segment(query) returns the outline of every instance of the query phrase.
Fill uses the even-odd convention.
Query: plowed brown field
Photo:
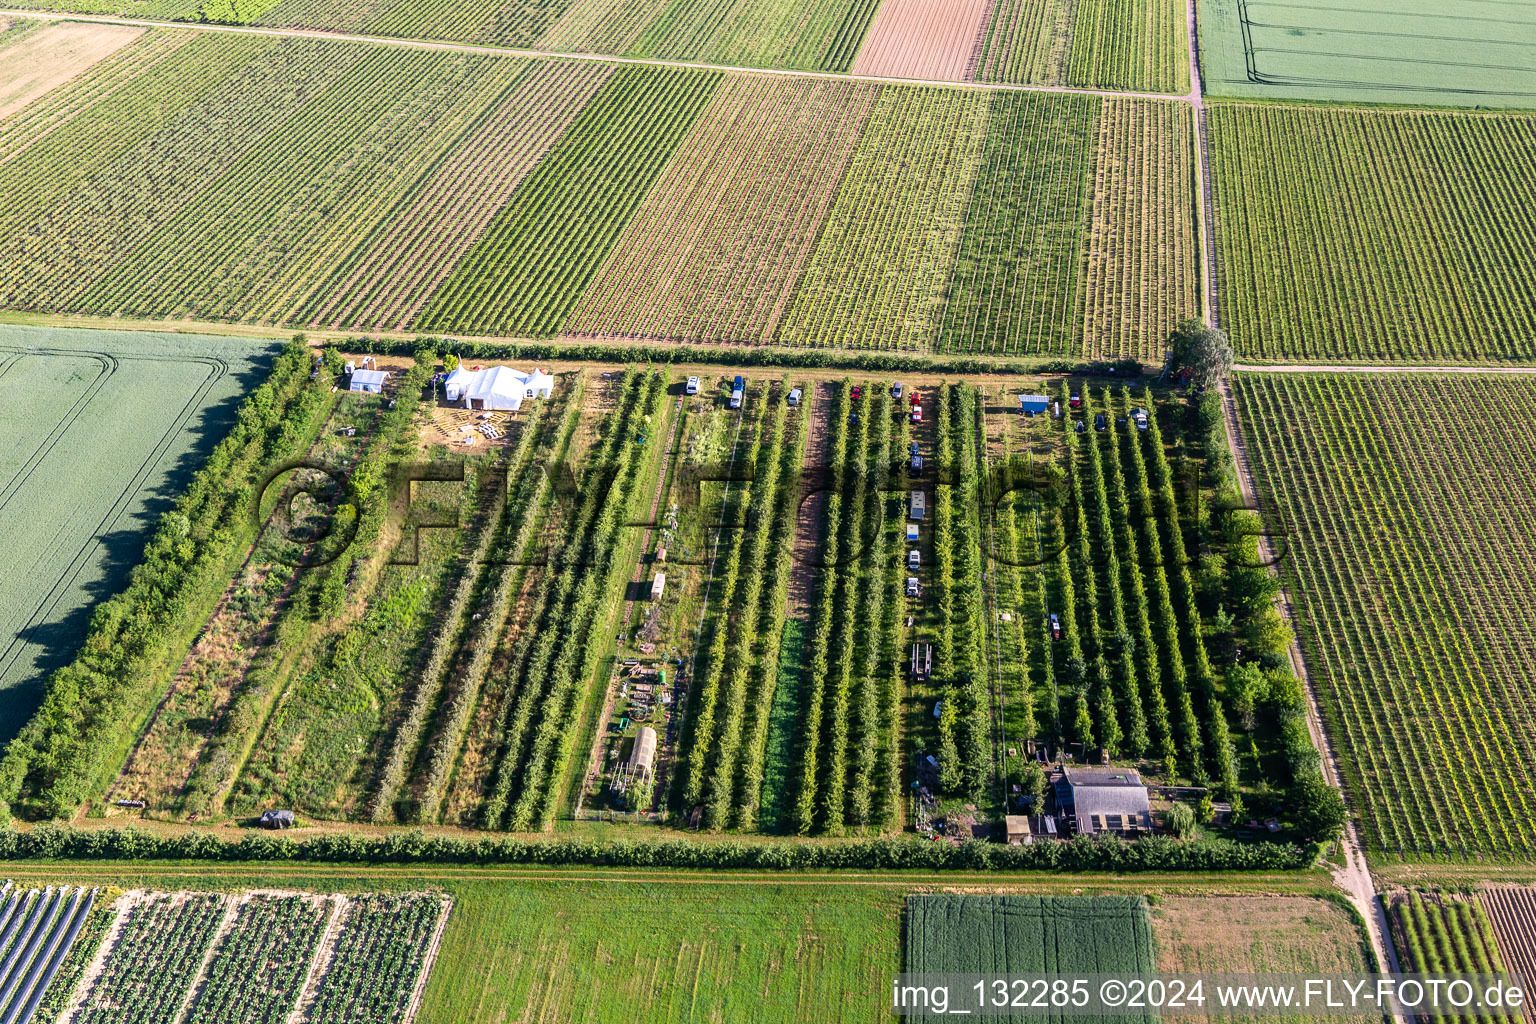
[[[940,81],[970,81],[973,77],[976,56],[991,6],[988,0],[886,0],[880,7],[851,70],[853,74]]]

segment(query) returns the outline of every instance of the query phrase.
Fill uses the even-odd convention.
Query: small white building
[[[352,392],[380,393],[388,375],[387,371],[367,369],[357,369],[350,372],[348,390]]]
[[[528,374],[510,367],[495,366],[483,369],[468,370],[462,364],[446,377],[444,384],[446,400],[451,403],[461,403],[465,409],[517,411],[525,399],[550,398],[555,379],[549,374],[537,369]]]

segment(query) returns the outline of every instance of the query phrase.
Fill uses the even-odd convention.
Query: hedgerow
[[[683,838],[666,840],[521,839],[508,837],[474,839],[401,831],[383,837],[348,834],[321,835],[303,839],[252,833],[233,844],[203,830],[176,834],[156,833],[134,827],[86,830],[50,825],[28,830],[0,829],[0,861],[45,860],[263,862],[538,865],[574,864],[663,868],[995,870],[1084,871],[1278,871],[1304,869],[1316,859],[1316,847],[1273,843],[1239,843],[1227,840],[1176,841],[1159,835],[1129,842],[1113,837],[1080,837],[1072,841],[1013,847],[971,840],[957,845],[907,838],[806,842],[701,841]]]
[[[470,360],[498,360],[603,362],[634,364],[702,364],[745,367],[774,367],[961,376],[990,375],[1063,374],[1134,379],[1143,372],[1143,365],[1135,359],[1086,362],[1062,359],[1022,361],[974,356],[930,356],[892,352],[847,352],[834,349],[735,346],[653,345],[638,343],[566,343],[550,341],[516,342],[429,336],[390,338],[359,336],[337,343],[348,352],[382,355],[412,355],[423,345]]]
[[[96,608],[75,660],[52,673],[40,708],[0,758],[0,814],[7,814],[21,802],[29,813],[56,816],[70,814],[127,751],[131,728],[154,697],[155,668],[205,617],[227,583],[233,560],[247,546],[254,531],[253,502],[258,499],[258,482],[268,466],[297,452],[314,428],[332,383],[326,371],[311,379],[311,351],[299,337],[282,349],[268,379],[241,404],[229,434],[216,446],[172,509],[163,515],[125,589]]]

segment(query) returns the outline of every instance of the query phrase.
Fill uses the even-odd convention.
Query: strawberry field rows
[[[1530,696],[1536,521],[1536,474],[1527,455],[1536,432],[1536,388],[1528,378],[1379,375],[1363,377],[1253,374],[1237,377],[1237,396],[1261,502],[1283,540],[1286,578],[1308,667],[1338,752],[1348,795],[1371,848],[1404,856],[1483,856],[1529,858],[1532,840],[1531,765],[1536,758],[1536,708]]]
[[[1196,311],[1187,109],[1148,101],[954,90],[384,47],[338,41],[154,30],[0,125],[0,306],[39,312],[523,337],[594,336],[954,352],[1157,356],[1168,325]]]
[[[116,899],[97,926],[81,931],[80,964],[59,976],[43,1007],[48,1019],[100,1022],[186,1022],[190,1024],[272,1024],[350,1020],[395,1024],[405,1021],[431,967],[434,940],[451,905],[440,895],[419,894],[331,896],[267,892],[239,894],[131,892]]]
[[[1532,359],[1536,354],[1536,291],[1529,268],[1536,246],[1536,117],[1243,104],[1209,108],[1210,144],[1216,203],[1217,279],[1223,323],[1240,355],[1256,360],[1481,361]]]

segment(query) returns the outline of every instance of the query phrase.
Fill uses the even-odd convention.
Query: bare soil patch
[[[145,30],[140,27],[70,22],[62,22],[28,33],[7,50],[0,64],[0,120],[10,116],[139,37]]]
[[[879,8],[852,68],[852,74],[930,80],[967,81],[973,78],[978,43],[985,29],[989,5],[986,0],[886,0]]]

